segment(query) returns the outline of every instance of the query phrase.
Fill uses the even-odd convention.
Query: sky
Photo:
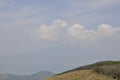
[[[47,70],[58,73],[87,64],[89,64],[100,61],[107,60],[120,60],[120,8],[119,10],[120,4],[120,0],[0,0],[0,73],[7,73],[20,74],[20,75],[36,73],[37,72]]]

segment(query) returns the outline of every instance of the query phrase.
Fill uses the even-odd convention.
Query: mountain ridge
[[[40,72],[29,75],[18,75],[7,73],[2,73],[4,74],[0,73],[0,80],[43,80],[45,78],[50,77],[54,75],[55,75],[55,73],[48,71],[40,71]]]
[[[115,61],[109,60],[107,61],[103,61],[95,62],[95,63],[82,66],[69,70],[65,71],[61,73],[57,74],[58,75],[70,72],[80,70],[90,70],[98,66],[110,65],[119,64],[120,64],[120,61]]]

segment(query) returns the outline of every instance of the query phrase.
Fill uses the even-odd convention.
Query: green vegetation
[[[67,71],[64,72],[56,75],[50,78],[46,79],[47,80],[120,80],[120,61],[101,61],[103,62],[98,62],[96,63],[83,66]]]
[[[96,63],[83,66],[81,66],[77,68],[66,71],[59,74],[56,75],[59,75],[70,72],[81,70],[94,70],[96,67],[108,65],[119,65],[120,63],[120,61],[102,61],[100,62],[96,62]]]
[[[120,80],[120,65],[106,65],[104,66],[96,67],[95,70],[97,73],[102,74],[109,75],[113,77],[115,79]]]

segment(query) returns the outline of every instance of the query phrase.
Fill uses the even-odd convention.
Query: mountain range
[[[0,74],[0,80],[120,80],[120,61],[99,61],[101,62],[97,62],[95,63],[82,66],[66,71],[65,71],[61,73],[57,74],[47,71],[41,71],[37,73],[30,75],[22,75],[24,76],[9,74]]]
[[[40,72],[30,75],[22,75],[24,76],[10,74],[0,74],[0,80],[44,80],[44,79],[54,75],[56,74],[48,71],[40,71]]]

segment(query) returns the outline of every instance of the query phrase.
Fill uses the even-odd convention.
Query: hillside
[[[96,63],[83,66],[70,70],[64,72],[56,75],[50,78],[46,79],[47,80],[119,80],[120,74],[120,61],[100,61],[102,62],[98,62]],[[113,70],[114,68],[114,72]],[[115,72],[115,76],[114,74]]]
[[[52,77],[48,79],[45,80],[115,80],[111,77],[106,75],[99,74],[94,71],[90,70],[82,70],[78,71],[75,71],[64,74],[57,76]]]
[[[0,74],[0,80],[43,80],[43,79],[54,75],[56,74],[48,71],[41,71],[39,72],[28,76],[24,75],[22,76],[10,74]]]
[[[99,61],[101,62],[97,62],[93,64],[89,64],[87,65],[78,67],[67,71],[63,72],[59,74],[56,75],[58,75],[70,72],[81,70],[92,70],[97,67],[101,66],[110,65],[120,65],[120,61]]]

